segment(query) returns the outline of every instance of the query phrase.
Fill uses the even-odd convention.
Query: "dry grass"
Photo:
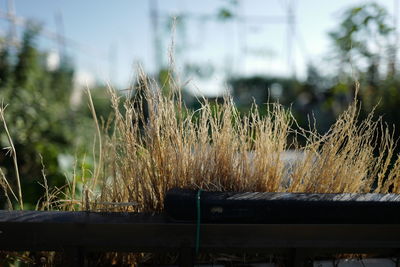
[[[246,115],[240,116],[230,97],[226,97],[224,104],[209,103],[204,100],[200,109],[195,111],[186,109],[179,94],[179,89],[173,82],[169,85],[172,89],[172,93],[162,94],[157,84],[141,74],[139,78],[141,86],[133,98],[122,100],[115,91],[110,90],[114,112],[114,116],[101,136],[100,162],[95,171],[95,177],[86,188],[84,200],[86,209],[100,209],[146,211],[157,212],[163,210],[163,200],[167,190],[174,187],[227,191],[276,191],[332,193],[399,192],[400,161],[399,157],[394,161],[395,140],[380,119],[374,119],[373,112],[363,121],[358,120],[359,103],[355,100],[325,135],[320,135],[314,130],[294,130],[295,121],[290,112],[278,104],[267,105],[268,115],[260,117],[256,106]],[[298,160],[289,164],[282,158],[287,149],[294,149],[302,155]],[[301,145],[291,136],[301,135],[307,140],[305,145]],[[148,119],[144,118],[144,102],[148,105]],[[120,205],[116,203],[137,203],[137,205]]]
[[[167,190],[174,187],[224,191],[230,191],[347,193],[364,193],[368,192],[387,193],[400,193],[400,156],[394,155],[396,141],[384,123],[371,112],[367,118],[359,120],[359,102],[355,99],[326,134],[320,136],[316,130],[299,129],[290,111],[278,104],[266,104],[267,115],[261,117],[255,104],[248,114],[239,114],[231,98],[227,95],[223,104],[209,103],[203,98],[201,108],[194,111],[186,108],[181,99],[179,88],[172,80],[166,87],[170,88],[169,94],[142,73],[138,79],[140,86],[132,97],[122,97],[110,88],[111,103],[115,115],[100,126],[89,92],[89,106],[93,115],[97,133],[94,146],[96,164],[93,171],[81,170],[83,186],[80,190],[75,173],[69,183],[63,188],[48,188],[44,171],[43,172],[45,195],[39,202],[37,209],[133,211],[159,212],[163,210],[163,201]],[[18,182],[16,190],[11,187],[4,175],[0,173],[0,184],[11,204],[8,193],[22,206],[22,191]],[[299,156],[297,160],[289,162],[283,158],[288,149],[296,151]],[[12,155],[16,163],[16,153],[9,135]],[[298,141],[298,135],[307,141],[302,146]],[[1,118],[4,111],[1,107],[0,112]]]
[[[355,99],[326,134],[320,136],[316,130],[299,129],[290,111],[278,104],[266,104],[267,115],[261,117],[255,104],[248,114],[239,114],[231,98],[227,95],[223,104],[209,103],[203,98],[201,108],[194,111],[186,108],[181,99],[179,88],[174,82],[164,85],[172,90],[168,93],[142,73],[138,79],[140,86],[132,97],[122,97],[110,88],[111,103],[115,115],[100,126],[89,92],[89,104],[97,131],[93,152],[96,163],[93,171],[83,169],[79,172],[84,185],[81,189],[75,174],[64,188],[48,188],[44,170],[43,172],[45,195],[39,202],[37,208],[49,210],[101,210],[158,212],[163,210],[163,201],[167,190],[174,187],[224,191],[246,191],[342,193],[391,192],[400,194],[400,157],[394,154],[396,143],[393,136],[384,123],[371,112],[367,118],[359,120],[359,102]],[[22,206],[22,191],[19,185],[13,190],[4,175],[0,173],[0,183],[10,203],[7,191]],[[297,160],[288,162],[284,157],[285,152],[290,149],[300,155]],[[10,136],[11,155],[17,156]],[[299,136],[307,141],[302,145],[297,141]],[[5,108],[0,108],[1,116]]]
[[[16,182],[17,182],[18,198],[16,196],[12,188],[8,182],[3,172],[3,171],[0,170],[1,178],[0,176],[1,181],[0,183],[4,189],[5,195],[8,201],[8,203],[12,203],[7,193],[8,189],[10,191],[18,203],[19,207],[22,211],[24,209],[21,184],[21,180],[20,180],[17,156],[16,150],[5,119],[4,114],[6,108],[2,101],[0,108],[0,120],[2,123],[9,143],[9,147],[7,147],[8,153],[12,156]],[[9,205],[10,210],[11,209],[13,205]]]
[[[82,169],[80,175],[84,183],[80,194],[76,173],[72,174],[72,179],[64,188],[48,188],[44,170],[43,175],[44,198],[39,201],[37,209],[54,210],[92,210],[158,212],[163,211],[163,201],[167,190],[174,187],[226,191],[261,191],[339,193],[393,192],[400,193],[400,157],[394,154],[396,141],[380,118],[374,119],[373,111],[365,120],[359,120],[359,104],[356,99],[341,116],[326,134],[320,135],[314,130],[300,130],[290,112],[278,104],[267,104],[267,116],[260,117],[257,105],[247,115],[239,114],[229,96],[225,97],[224,104],[210,103],[203,99],[200,110],[193,111],[184,107],[179,94],[179,87],[171,83],[172,92],[163,94],[157,84],[141,74],[139,78],[141,86],[132,98],[120,97],[117,92],[110,90],[111,102],[114,109],[114,116],[101,126],[89,93],[90,105],[97,132],[94,145],[96,164],[93,171]],[[7,192],[22,206],[22,194],[19,184],[15,194],[0,168],[0,184],[5,192],[11,209],[11,202]],[[109,253],[103,255],[105,260],[134,263],[146,260],[147,254],[114,255]],[[295,150],[300,156],[296,161],[288,162],[283,157],[288,149]],[[302,146],[297,140],[298,135],[307,141]],[[148,119],[143,114],[148,113]]]

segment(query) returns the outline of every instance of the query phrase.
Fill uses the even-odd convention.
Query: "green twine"
[[[196,254],[198,254],[200,245],[200,232],[201,214],[201,204],[200,206],[201,200],[201,190],[200,188],[197,192],[196,201],[197,216],[196,231],[196,237],[195,250]]]

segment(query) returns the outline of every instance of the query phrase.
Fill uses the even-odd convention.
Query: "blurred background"
[[[214,101],[222,101],[223,93],[230,92],[239,110],[247,112],[253,102],[262,105],[267,102],[278,101],[292,110],[301,127],[307,127],[315,122],[319,132],[324,133],[353,99],[357,80],[362,85],[358,97],[362,102],[361,118],[376,107],[376,112],[393,129],[400,129],[400,76],[398,63],[399,35],[399,0],[363,1],[343,0],[329,1],[307,0],[210,0],[197,1],[169,0],[116,1],[96,0],[79,1],[75,0],[0,0],[0,101],[7,105],[6,118],[16,147],[26,201],[34,206],[36,198],[43,195],[43,188],[39,182],[45,174],[51,186],[61,186],[74,174],[84,179],[84,166],[92,167],[93,124],[84,93],[86,87],[91,88],[98,115],[105,119],[111,114],[105,84],[109,84],[122,91],[135,87],[137,66],[141,66],[148,75],[163,84],[171,67],[170,52],[172,43],[174,58],[173,64],[187,106],[194,109],[200,107],[196,97],[201,95]],[[0,146],[5,149],[0,152],[0,168],[11,181],[15,174],[8,150],[9,145],[5,130],[0,128]]]

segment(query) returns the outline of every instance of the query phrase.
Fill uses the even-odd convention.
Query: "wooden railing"
[[[131,213],[67,212],[27,211],[0,211],[0,250],[7,251],[60,251],[66,254],[70,266],[84,266],[87,253],[97,251],[152,252],[180,252],[180,266],[191,266],[196,262],[195,245],[199,245],[200,253],[213,252],[257,252],[278,254],[286,257],[288,266],[302,266],[308,261],[316,257],[333,253],[371,253],[385,257],[398,257],[400,252],[400,224],[238,224],[232,223],[200,224],[200,238],[196,241],[196,222],[181,223],[172,221],[162,214],[155,215]]]

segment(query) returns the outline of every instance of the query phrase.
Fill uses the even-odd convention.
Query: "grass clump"
[[[174,187],[223,191],[294,192],[321,193],[400,193],[400,157],[395,154],[396,140],[385,124],[371,112],[365,119],[359,120],[359,103],[356,98],[326,134],[320,134],[314,129],[305,130],[298,126],[290,111],[276,103],[260,107],[254,106],[248,114],[239,114],[231,98],[227,95],[222,104],[200,100],[202,106],[197,110],[191,110],[185,107],[178,86],[172,82],[167,86],[172,89],[169,93],[162,90],[157,84],[142,73],[139,78],[140,85],[131,96],[125,97],[110,89],[111,103],[114,114],[105,122],[99,121],[89,93],[90,107],[96,127],[94,154],[96,163],[93,170],[76,170],[64,188],[49,188],[43,171],[45,195],[38,203],[37,209],[48,210],[134,211],[139,212],[161,212],[166,191]],[[109,262],[122,262],[134,264],[151,260],[152,256],[145,254],[126,254],[104,253],[97,258]],[[13,190],[4,175],[0,171],[0,183],[11,205],[7,192],[18,201],[21,189]],[[288,149],[297,155],[295,160],[287,160]],[[260,116],[259,108],[267,108],[266,116]],[[169,263],[177,260],[168,258]],[[28,253],[24,256],[35,257]],[[54,255],[48,259],[56,259]]]
[[[114,205],[111,210],[126,210],[152,212],[159,212],[163,210],[163,200],[167,190],[174,187],[226,191],[338,193],[399,192],[400,159],[394,155],[396,144],[393,135],[384,124],[381,118],[374,119],[373,112],[363,120],[359,120],[359,103],[356,99],[338,119],[328,132],[322,135],[313,129],[305,130],[298,127],[290,111],[276,103],[266,105],[267,116],[260,116],[256,104],[248,114],[239,114],[231,98],[226,96],[223,104],[211,103],[203,99],[200,110],[187,109],[181,99],[178,86],[173,83],[169,84],[170,93],[163,93],[156,83],[142,73],[139,78],[141,85],[133,96],[122,99],[115,91],[110,90],[114,115],[105,125],[103,133],[98,135],[101,139],[100,160],[84,200],[86,209],[102,209],[102,203],[137,203],[130,207]],[[289,161],[284,158],[288,150],[293,150],[299,155],[296,160]],[[299,135],[307,141],[301,144],[298,140]]]

